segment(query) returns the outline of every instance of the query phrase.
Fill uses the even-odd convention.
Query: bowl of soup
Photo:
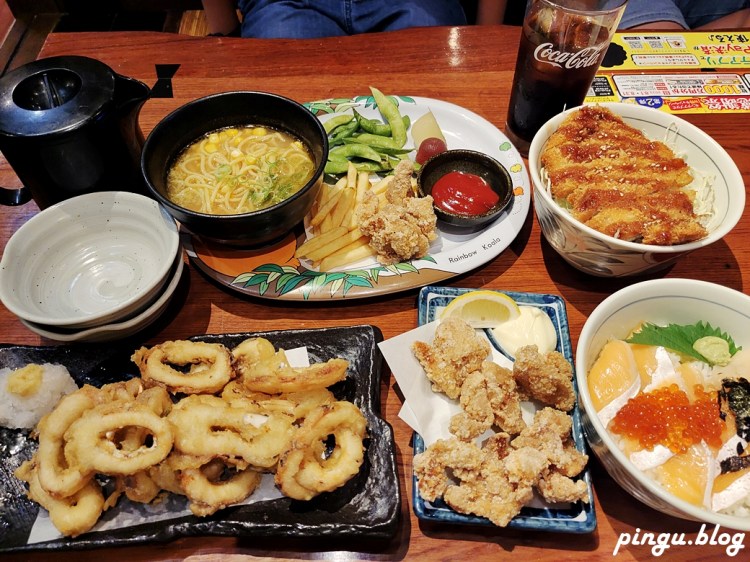
[[[576,349],[576,376],[585,437],[608,474],[636,499],[668,515],[750,532],[750,465],[745,457],[746,398],[750,389],[747,374],[750,369],[750,296],[718,284],[693,279],[663,278],[634,283],[610,295],[593,310],[583,326]]]
[[[301,222],[310,209],[321,186],[328,149],[327,135],[319,120],[305,107],[293,100],[271,93],[252,91],[234,91],[214,94],[191,101],[164,117],[153,129],[144,143],[141,161],[142,173],[149,191],[181,225],[193,234],[212,241],[235,246],[252,247],[272,243],[285,235]]]

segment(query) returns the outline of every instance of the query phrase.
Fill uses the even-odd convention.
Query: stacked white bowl
[[[178,283],[183,264],[178,228],[173,218],[154,199],[128,192],[117,191],[86,194],[66,200],[40,212],[19,228],[9,240],[0,262],[0,301],[30,329],[45,337],[61,341],[106,341],[130,335],[146,327],[163,312]]]

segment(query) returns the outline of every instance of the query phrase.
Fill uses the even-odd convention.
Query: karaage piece
[[[377,260],[386,265],[424,257],[428,253],[430,243],[437,238],[436,227],[436,218],[430,196],[416,197],[411,187],[411,178],[413,171],[413,163],[406,158],[398,164],[394,172],[394,179],[386,195],[387,203],[381,205],[377,195],[371,192],[366,192],[357,210],[357,221],[361,232],[369,238],[369,244],[377,253]]]
[[[449,317],[440,322],[436,330],[432,345],[419,341],[412,343],[412,350],[415,356],[422,366],[432,385],[434,391],[443,393],[453,399],[457,399],[460,395],[461,388],[467,376],[472,372],[480,369],[490,353],[490,346],[487,340],[481,338],[469,324],[458,318]]]
[[[573,444],[571,436],[572,418],[564,412],[549,407],[545,407],[535,413],[532,424],[522,431],[520,435],[514,438],[511,443],[512,447],[518,449],[527,447],[536,449],[542,452],[557,472],[569,477],[577,476],[583,469],[588,459],[587,455],[577,450]]]
[[[463,411],[455,415],[450,419],[449,431],[458,438],[464,440],[470,440],[482,434],[492,426],[495,417],[488,394],[487,385],[487,377],[480,371],[474,371],[467,376],[461,388],[459,401]]]
[[[419,480],[420,494],[429,501],[442,497],[449,506],[460,513],[468,513],[488,518],[497,526],[506,526],[534,496],[534,486],[550,464],[544,454],[534,450],[515,450],[508,447],[509,435],[499,432],[481,448],[472,442],[464,442],[455,438],[439,441],[432,445],[423,453],[415,457],[415,472]]]
[[[578,501],[582,501],[588,503],[588,489],[585,480],[575,480],[560,473],[553,470],[543,475],[539,480],[536,487],[538,491],[545,500],[550,503],[573,503]]]
[[[476,371],[468,375],[462,386],[459,400],[463,411],[455,415],[451,420],[449,429],[451,433],[464,440],[471,439],[480,435],[494,425],[503,431],[513,434],[520,433],[526,426],[522,418],[520,399],[512,372],[490,361],[484,361],[480,371]]]
[[[521,346],[517,351],[513,371],[514,378],[522,391],[529,397],[566,412],[574,407],[576,398],[572,382],[573,373],[572,367],[562,354],[556,351],[552,351],[546,354],[540,354],[536,345]]]
[[[477,478],[481,469],[483,458],[482,451],[473,443],[461,441],[453,438],[446,440],[439,440],[432,444],[423,452],[414,456],[413,467],[419,481],[420,494],[426,501],[434,501],[443,496],[448,488],[452,484],[451,475],[468,480]]]

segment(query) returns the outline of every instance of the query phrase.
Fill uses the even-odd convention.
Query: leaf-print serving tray
[[[505,135],[487,120],[465,108],[443,101],[419,97],[393,96],[402,114],[410,117],[413,122],[428,111],[432,111],[446,139],[449,150],[463,148],[483,152],[497,159],[510,172],[514,188],[513,200],[507,211],[484,229],[473,232],[456,229],[438,222],[438,239],[432,243],[429,254],[425,258],[386,266],[377,263],[374,258],[355,264],[341,271],[318,271],[294,257],[295,249],[306,239],[302,227],[275,245],[256,250],[246,250],[217,246],[185,232],[183,243],[195,266],[215,281],[242,294],[272,299],[321,301],[360,298],[391,293],[432,284],[469,271],[489,261],[505,250],[521,230],[530,208],[531,190],[528,175],[521,156]],[[371,96],[361,96],[351,99],[329,99],[304,104],[324,122],[335,115],[356,110],[365,117],[382,119]],[[410,132],[406,146],[414,146]]]

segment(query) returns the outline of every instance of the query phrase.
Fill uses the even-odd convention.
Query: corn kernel
[[[262,136],[267,134],[267,129],[263,127],[257,127],[252,130],[252,134],[256,136]]]
[[[218,150],[218,146],[212,142],[209,142],[205,144],[204,148],[206,152],[211,153],[215,152]]]
[[[219,134],[214,132],[209,135],[208,140],[211,143],[215,143],[219,142]]]

